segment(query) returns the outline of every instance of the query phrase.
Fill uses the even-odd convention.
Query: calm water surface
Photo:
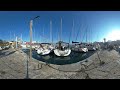
[[[86,53],[80,53],[74,52],[72,51],[70,55],[66,57],[59,57],[57,56],[53,53],[49,55],[44,56],[38,55],[36,51],[33,51],[32,53],[32,57],[40,61],[41,61],[51,64],[62,65],[76,63],[85,59],[89,57],[95,53],[95,51],[90,51]],[[28,50],[22,50],[26,53],[30,51]]]

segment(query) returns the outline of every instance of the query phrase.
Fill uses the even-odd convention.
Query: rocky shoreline
[[[34,58],[30,61],[28,61],[28,74],[27,71],[27,61],[29,57],[22,51],[20,50],[9,49],[7,50],[0,51],[0,79],[24,79],[27,77],[29,77],[31,79],[119,79],[120,77],[120,55],[117,51],[113,50],[109,51],[105,50],[101,50],[97,52],[88,58],[80,62],[72,64],[66,65],[59,65],[47,64],[43,62],[34,59]]]

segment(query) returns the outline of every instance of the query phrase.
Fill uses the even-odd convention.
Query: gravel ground
[[[28,75],[27,72],[27,61],[29,57],[24,53],[21,50],[17,51],[13,49],[10,49],[6,50],[0,51],[0,79],[25,79],[29,77],[31,79],[119,79],[120,77],[120,56],[118,52],[114,50],[110,51],[105,50],[101,50],[97,52],[88,58],[80,62],[74,64],[64,65],[57,65],[49,64],[49,65],[40,61],[33,59],[30,61],[28,61]]]

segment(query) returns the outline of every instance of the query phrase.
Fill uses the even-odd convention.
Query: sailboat
[[[52,42],[49,44],[49,47],[50,53],[54,52],[55,46],[53,44],[52,31],[52,21],[50,21],[50,38]]]
[[[85,53],[89,51],[88,50],[84,43],[81,43],[72,41],[72,51],[81,53]],[[73,28],[74,28],[74,20],[73,22]],[[77,39],[77,38],[76,37],[76,39]],[[72,29],[72,30],[73,30],[73,29]]]
[[[95,51],[96,49],[96,48],[92,43],[91,41],[91,43],[87,43],[86,46],[88,49],[88,51]],[[87,39],[87,35],[86,33],[86,37]],[[91,33],[90,33],[91,35],[93,34]],[[89,36],[89,38],[90,38],[90,37]],[[92,37],[91,36],[91,38],[92,38]]]
[[[49,54],[51,50],[47,48],[49,47],[48,46],[44,46],[41,44],[40,43],[40,47],[41,48],[37,49],[37,53],[41,55],[48,55]]]
[[[80,43],[76,43],[78,44],[73,45],[72,51],[77,52],[84,53],[88,52],[88,48],[84,45],[86,44]],[[71,42],[74,43],[76,42]]]
[[[87,44],[86,46],[88,49],[88,51],[95,51],[96,49],[93,44]]]
[[[42,43],[41,45],[40,43],[40,47],[41,48],[37,49],[37,53],[41,55],[47,55],[53,52],[54,48],[54,46],[52,44],[48,43]],[[52,29],[50,28],[50,39],[52,35],[51,36]],[[50,21],[50,26],[52,25],[52,21]],[[43,46],[43,44],[44,44],[44,45]]]
[[[69,43],[66,43],[60,40],[57,44],[59,45],[54,49],[54,52],[56,56],[69,56],[71,52],[71,49],[69,48]],[[62,33],[62,18],[61,18],[61,33]],[[62,45],[62,44],[65,44],[65,45]],[[68,44],[68,46],[66,44]],[[61,37],[61,34],[60,37]]]

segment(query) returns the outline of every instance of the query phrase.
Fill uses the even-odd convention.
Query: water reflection
[[[95,53],[95,51],[90,51],[86,53],[70,52],[72,53],[68,56],[66,57],[59,57],[57,56],[53,53],[49,55],[44,56],[38,55],[36,51],[33,51],[32,53],[32,57],[38,60],[51,64],[62,65],[76,63],[85,59],[89,57]],[[23,50],[25,53],[29,54],[29,50]]]
[[[34,52],[33,50],[33,56],[32,57],[36,59],[47,63],[61,65],[69,64],[76,63],[83,60],[83,59],[87,58],[93,54],[94,54],[94,51],[91,51],[87,53],[79,53],[73,52],[69,55],[71,56],[63,57],[59,57],[54,54],[54,53],[50,55],[42,56],[38,55],[35,50]]]

